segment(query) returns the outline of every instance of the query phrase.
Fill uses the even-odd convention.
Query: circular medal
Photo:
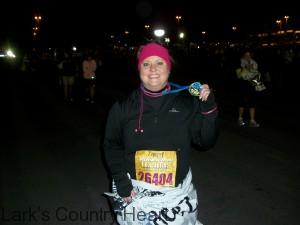
[[[200,82],[195,82],[191,84],[190,85],[188,89],[188,90],[192,96],[199,96],[201,91],[201,88],[202,84],[201,86]]]

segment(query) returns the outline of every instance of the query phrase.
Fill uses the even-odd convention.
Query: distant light
[[[154,30],[154,32],[155,36],[160,37],[164,36],[165,34],[165,30],[163,29],[158,29]]]
[[[266,37],[270,35],[267,33],[261,33],[256,36],[261,37]]]
[[[16,57],[14,53],[10,50],[8,50],[6,54],[7,54],[8,57],[15,58]]]
[[[77,47],[75,46],[73,46],[72,49],[75,53],[77,51]]]
[[[175,17],[178,23],[179,23],[182,18],[182,16],[178,15]]]
[[[166,37],[165,40],[166,43],[169,43],[170,42],[170,38]]]
[[[284,16],[285,21],[286,19],[286,24],[287,22],[290,17],[288,16]]]
[[[34,16],[34,19],[39,21],[40,20],[43,18],[40,16]]]
[[[179,38],[182,39],[186,36],[185,35],[182,31],[179,35]]]

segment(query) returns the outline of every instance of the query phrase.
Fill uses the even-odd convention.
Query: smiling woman
[[[137,66],[141,83],[139,87],[123,100],[116,102],[110,110],[106,127],[106,131],[103,145],[105,156],[112,179],[112,193],[105,193],[112,198],[110,199],[120,225],[153,224],[163,223],[173,225],[198,225],[202,224],[197,220],[197,207],[198,203],[197,194],[192,181],[192,171],[190,167],[190,152],[193,144],[206,149],[210,148],[216,143],[218,134],[217,117],[217,108],[214,97],[207,84],[199,85],[199,94],[195,96],[187,95],[182,92],[188,88],[169,82],[169,77],[172,68],[171,57],[167,48],[157,43],[149,43],[140,47],[137,58]],[[126,216],[127,212],[136,212],[131,216]],[[135,217],[134,215],[144,215]]]

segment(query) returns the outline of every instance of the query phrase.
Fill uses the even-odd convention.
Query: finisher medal
[[[192,83],[189,87],[188,90],[192,96],[199,96],[201,91],[201,86],[200,82],[196,82]]]

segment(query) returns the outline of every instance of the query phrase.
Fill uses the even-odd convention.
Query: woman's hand
[[[206,101],[210,93],[210,89],[208,85],[207,84],[203,84],[201,87],[200,96],[199,94],[199,99],[203,101]]]
[[[136,192],[135,194],[134,190],[132,190],[130,196],[126,197],[123,198],[123,200],[127,203],[131,203],[132,202],[132,198],[136,196]]]

